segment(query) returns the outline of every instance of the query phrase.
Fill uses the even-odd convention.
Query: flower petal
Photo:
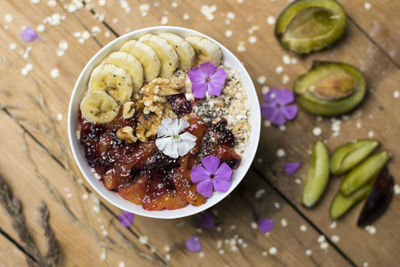
[[[213,182],[211,179],[207,179],[202,181],[196,185],[196,189],[200,195],[202,195],[208,198],[209,197],[211,197],[213,192]]]
[[[176,144],[179,156],[185,156],[196,144],[196,142],[190,140],[186,140],[186,141],[181,140],[181,142],[177,142]]]
[[[264,218],[262,220],[261,218],[258,224],[259,231],[263,233],[267,233],[271,231],[274,225],[274,221],[272,219],[268,219]]]
[[[201,63],[199,67],[202,72],[203,72],[204,76],[209,77],[210,77],[216,72],[217,68],[214,64],[208,61],[208,62]]]
[[[190,126],[190,125],[187,120],[181,119],[179,119],[181,120],[177,119],[178,123],[177,129],[178,133],[180,133],[185,129]]]
[[[120,222],[124,227],[128,227],[132,225],[134,217],[134,214],[125,211],[118,215],[118,218]]]
[[[192,87],[192,94],[197,98],[204,98],[207,90],[207,83],[204,83],[200,84],[193,84]]]
[[[26,42],[31,42],[39,38],[36,32],[33,28],[29,27],[24,27],[22,31],[21,30],[21,35],[22,39]]]
[[[202,215],[201,224],[204,228],[212,228],[214,225],[214,215],[210,212],[206,212]]]
[[[294,94],[290,90],[283,88],[279,90],[277,90],[276,95],[276,102],[282,105],[285,105],[293,102],[294,100]]]
[[[272,123],[278,125],[283,125],[286,121],[284,114],[281,108],[277,108],[272,106],[268,104],[262,104],[261,108],[263,116],[267,119]]]
[[[264,94],[264,101],[269,103],[273,103],[277,102],[277,93],[279,90],[275,88],[271,88],[268,92]]]
[[[157,131],[157,137],[171,136],[175,133],[173,131],[174,123],[175,123],[173,119],[169,118],[162,120],[161,124],[158,128]]]
[[[169,142],[173,142],[173,139],[172,138],[168,136],[169,137],[163,137],[156,139],[155,144],[156,142],[156,146],[159,150],[163,151]]]
[[[196,67],[189,70],[188,75],[190,80],[192,84],[192,85],[205,83],[207,78],[207,77],[199,67]]]
[[[193,135],[188,132],[185,132],[181,134],[180,133],[179,137],[182,141],[189,142],[187,141],[194,142],[197,140],[197,137]]]
[[[193,236],[191,237],[185,241],[185,246],[188,251],[193,252],[198,252],[202,250],[202,246],[200,242],[200,240],[197,236]]]
[[[194,183],[198,183],[205,180],[209,180],[210,178],[211,173],[202,166],[199,164],[200,165],[196,165],[191,171],[191,181]]]
[[[224,164],[223,162],[215,173],[215,179],[219,179],[223,180],[230,181],[232,174],[232,170],[224,161]]]
[[[178,158],[179,156],[178,150],[177,147],[177,143],[172,140],[168,142],[162,151],[164,154],[173,158]]]
[[[298,170],[301,165],[301,163],[299,162],[288,163],[290,162],[286,163],[284,163],[284,167],[285,171],[288,175],[292,175]]]
[[[222,179],[215,178],[213,181],[213,183],[215,191],[223,192],[227,192],[229,189],[231,185],[231,181],[227,181]]]
[[[219,96],[223,87],[224,86],[227,75],[224,69],[222,68],[218,68],[218,70],[210,77],[210,81],[208,85],[208,91],[210,95],[212,95]]]
[[[208,157],[203,158],[201,162],[205,169],[206,169],[212,174],[214,174],[218,168],[220,164],[220,159],[212,155],[206,156]]]
[[[261,110],[262,114],[266,119],[270,119],[273,115],[276,109],[276,108],[275,104],[265,103],[263,104],[261,104]]]
[[[282,111],[287,120],[291,120],[295,118],[297,114],[298,110],[298,109],[297,105],[293,104],[293,105],[284,106],[282,109]]]

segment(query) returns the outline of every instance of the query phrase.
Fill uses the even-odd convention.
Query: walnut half
[[[129,143],[132,143],[137,141],[137,137],[133,135],[133,128],[129,126],[124,126],[126,127],[121,128],[117,131],[116,136],[120,139]]]

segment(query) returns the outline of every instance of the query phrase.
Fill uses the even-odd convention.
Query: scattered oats
[[[328,242],[325,241],[320,244],[320,248],[323,250],[327,250],[329,246]]]
[[[74,32],[73,35],[75,38],[80,38],[81,37],[81,33],[79,32]]]
[[[299,227],[300,231],[305,232],[307,231],[307,226],[306,225],[302,225]]]
[[[32,50],[32,46],[28,46],[26,50],[24,51],[23,56],[24,59],[28,59],[30,51]]]
[[[335,229],[337,225],[336,221],[333,221],[330,225],[329,227],[332,229]]]
[[[288,223],[286,219],[284,218],[282,219],[281,220],[281,226],[283,227],[287,227],[288,225]]]
[[[253,229],[257,229],[257,223],[256,222],[252,222],[251,225],[252,230]]]
[[[306,248],[305,253],[307,256],[311,256],[312,254],[312,250],[311,249],[307,249]]]
[[[104,248],[102,248],[102,251],[100,255],[100,259],[101,261],[105,261],[106,257],[106,249]]]
[[[277,209],[281,208],[280,207],[280,203],[276,202],[274,202],[274,207]]]
[[[47,4],[49,7],[56,7],[57,6],[57,2],[54,0],[49,0]]]
[[[321,128],[319,127],[315,127],[312,132],[313,132],[313,135],[318,136],[320,136],[322,132]]]
[[[40,3],[40,0],[31,0],[32,5],[33,4],[37,4]]]
[[[217,9],[217,6],[215,5],[210,5],[212,6],[206,5],[202,5],[200,11],[206,18],[208,20],[214,20],[215,16],[214,17],[214,13]]]
[[[244,248],[248,247],[247,246],[247,243],[243,243],[242,246]]]
[[[318,116],[317,115],[316,120],[320,122],[321,121],[323,120],[322,116]]]
[[[224,250],[222,249],[220,249],[219,252],[220,255],[223,255],[224,254]]]
[[[51,70],[50,74],[52,78],[56,78],[59,77],[60,71],[59,73],[59,69],[55,68]]]
[[[93,210],[95,213],[99,213],[100,211],[100,207],[98,206],[93,206]]]
[[[82,38],[86,40],[87,39],[91,36],[89,31],[86,30],[82,32]]]
[[[67,193],[66,196],[68,198],[72,198],[72,193]]]
[[[178,7],[178,3],[174,2],[172,2],[171,5],[171,7],[176,8]]]
[[[45,28],[46,27],[42,24],[41,24],[37,26],[36,29],[38,32],[44,32]]]
[[[356,124],[356,128],[359,129],[362,127],[362,121],[359,119],[357,119]]]
[[[248,33],[250,34],[254,34],[255,32],[259,30],[259,26],[257,25],[253,25],[252,27],[248,29]]]
[[[170,262],[171,256],[170,254],[166,254],[165,257],[165,258],[168,262],[169,260]]]
[[[119,1],[121,6],[125,11],[127,13],[129,13],[131,10],[131,8],[126,0],[121,0]]]
[[[400,96],[400,91],[396,91],[398,90],[394,91],[393,96],[395,99],[399,98]]]
[[[105,6],[106,4],[106,0],[98,0],[98,4],[101,6]]]
[[[277,248],[275,247],[271,247],[269,250],[269,254],[272,255],[276,255],[277,253]]]
[[[67,41],[63,40],[59,42],[58,48],[61,50],[66,51],[68,49],[68,45]]]
[[[232,22],[228,19],[226,19],[225,22],[226,25],[230,25],[231,23]]]
[[[196,230],[200,235],[203,231],[202,228],[196,228]]]
[[[339,242],[340,239],[339,236],[335,235],[334,234],[331,238],[331,240],[335,243]]]
[[[271,126],[271,122],[269,120],[265,120],[264,123],[265,128],[266,127],[270,127]]]
[[[82,195],[82,199],[87,200],[88,199],[88,195],[89,194],[85,193]]]
[[[255,198],[258,199],[262,197],[265,193],[266,192],[265,189],[260,189],[256,191],[255,194]]]
[[[302,180],[299,178],[295,178],[295,183],[297,184],[301,184]]]
[[[395,184],[393,188],[394,193],[395,195],[399,195],[400,193],[400,186],[397,184]]]
[[[284,74],[282,78],[282,82],[283,84],[287,84],[290,80],[290,77],[286,74]]]
[[[275,71],[277,74],[281,74],[283,71],[283,67],[281,66],[277,66]]]
[[[255,36],[250,36],[248,40],[249,42],[249,43],[253,44],[257,42],[257,37]]]
[[[139,241],[143,244],[147,244],[148,242],[148,237],[146,236],[140,236]]]
[[[263,74],[261,77],[260,75],[257,79],[257,82],[260,84],[264,84],[266,82],[266,78]]]
[[[164,16],[161,18],[161,22],[159,22],[163,25],[167,24],[168,22],[168,18]]]
[[[122,261],[121,261],[118,263],[118,267],[125,267],[126,266],[124,262]]]
[[[104,32],[106,33],[104,34],[106,38],[109,38],[111,36],[111,32],[107,31],[108,32]]]
[[[235,14],[232,12],[227,12],[227,17],[228,19],[233,20],[235,18]]]
[[[217,232],[221,232],[222,230],[221,226],[219,226],[216,228]]]
[[[376,234],[376,230],[375,226],[369,226],[369,225],[364,228],[372,235]]]
[[[24,76],[28,75],[29,72],[33,69],[33,65],[30,63],[28,63],[25,67],[21,69],[21,74]]]
[[[263,86],[262,88],[262,92],[263,94],[267,93],[270,89],[268,86]]]
[[[364,262],[363,265],[363,267],[369,267],[369,263],[368,262]]]
[[[285,156],[285,152],[284,149],[278,149],[277,152],[277,156],[280,157],[280,158]]]
[[[204,252],[200,252],[199,255],[200,258],[204,258],[205,255]]]
[[[11,50],[15,50],[17,48],[17,44],[15,43],[10,43],[9,46],[10,51]]]
[[[326,239],[324,235],[320,235],[318,238],[318,242],[321,243],[325,241]]]
[[[286,130],[286,126],[284,125],[280,125],[279,128],[281,131],[285,131]]]
[[[244,3],[244,0],[237,0],[237,3],[240,4]]]
[[[104,236],[108,236],[108,232],[105,230],[103,230],[102,233]]]
[[[147,14],[150,9],[150,5],[148,4],[141,4],[140,6],[139,4],[139,9],[141,13],[141,16],[147,16]]]
[[[267,19],[267,24],[272,25],[276,24],[275,23],[275,18],[272,16],[268,16]]]
[[[232,35],[232,31],[230,30],[226,30],[225,33],[226,38],[227,37],[231,37]]]
[[[4,16],[6,22],[9,23],[13,22],[14,18],[15,17],[11,14],[6,14],[5,17]]]
[[[237,48],[238,52],[245,52],[246,50],[245,46],[245,42],[241,41],[240,41]]]
[[[372,138],[374,137],[374,132],[373,131],[369,131],[368,134],[369,137]]]
[[[189,20],[190,17],[189,14],[185,13],[183,16],[183,20]]]
[[[371,8],[371,4],[367,2],[364,4],[364,8],[367,10],[370,10]]]
[[[164,247],[164,251],[168,253],[169,251],[170,253],[170,246],[166,245]]]
[[[282,58],[284,64],[290,64],[291,62],[290,57],[286,55],[285,54]]]
[[[96,26],[92,27],[91,31],[93,36],[95,36],[101,32],[101,30],[99,26]]]
[[[262,256],[268,256],[268,252],[267,251],[263,251],[262,254]]]
[[[296,58],[292,58],[291,60],[291,64],[297,64],[297,59]]]

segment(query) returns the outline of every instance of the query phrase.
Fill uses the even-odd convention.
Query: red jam
[[[190,174],[193,167],[200,162],[203,157],[212,154],[220,158],[222,162],[226,162],[233,169],[238,168],[241,158],[234,150],[234,136],[231,131],[226,128],[226,120],[222,119],[214,124],[203,122],[200,117],[192,113],[191,103],[181,94],[168,99],[175,113],[180,117],[186,114],[190,114],[189,127],[185,130],[197,137],[196,146],[185,156],[175,159],[167,156],[157,149],[154,139],[147,142],[128,143],[119,139],[116,135],[117,130],[125,126],[135,127],[139,113],[130,119],[123,119],[121,115],[109,123],[103,124],[96,124],[88,122],[80,114],[80,141],[85,153],[88,163],[101,178],[106,188],[117,192],[122,197],[136,204],[141,204],[144,209],[149,210],[176,209],[182,208],[190,204],[198,206],[206,202],[206,198],[197,192],[196,185],[191,182]]]

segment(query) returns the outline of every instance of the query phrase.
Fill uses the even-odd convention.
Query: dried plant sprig
[[[49,211],[47,205],[43,202],[42,201],[39,210],[40,214],[39,223],[44,230],[46,239],[47,239],[48,249],[45,256],[48,266],[57,266],[60,258],[60,248],[58,242],[52,229],[49,222]]]

